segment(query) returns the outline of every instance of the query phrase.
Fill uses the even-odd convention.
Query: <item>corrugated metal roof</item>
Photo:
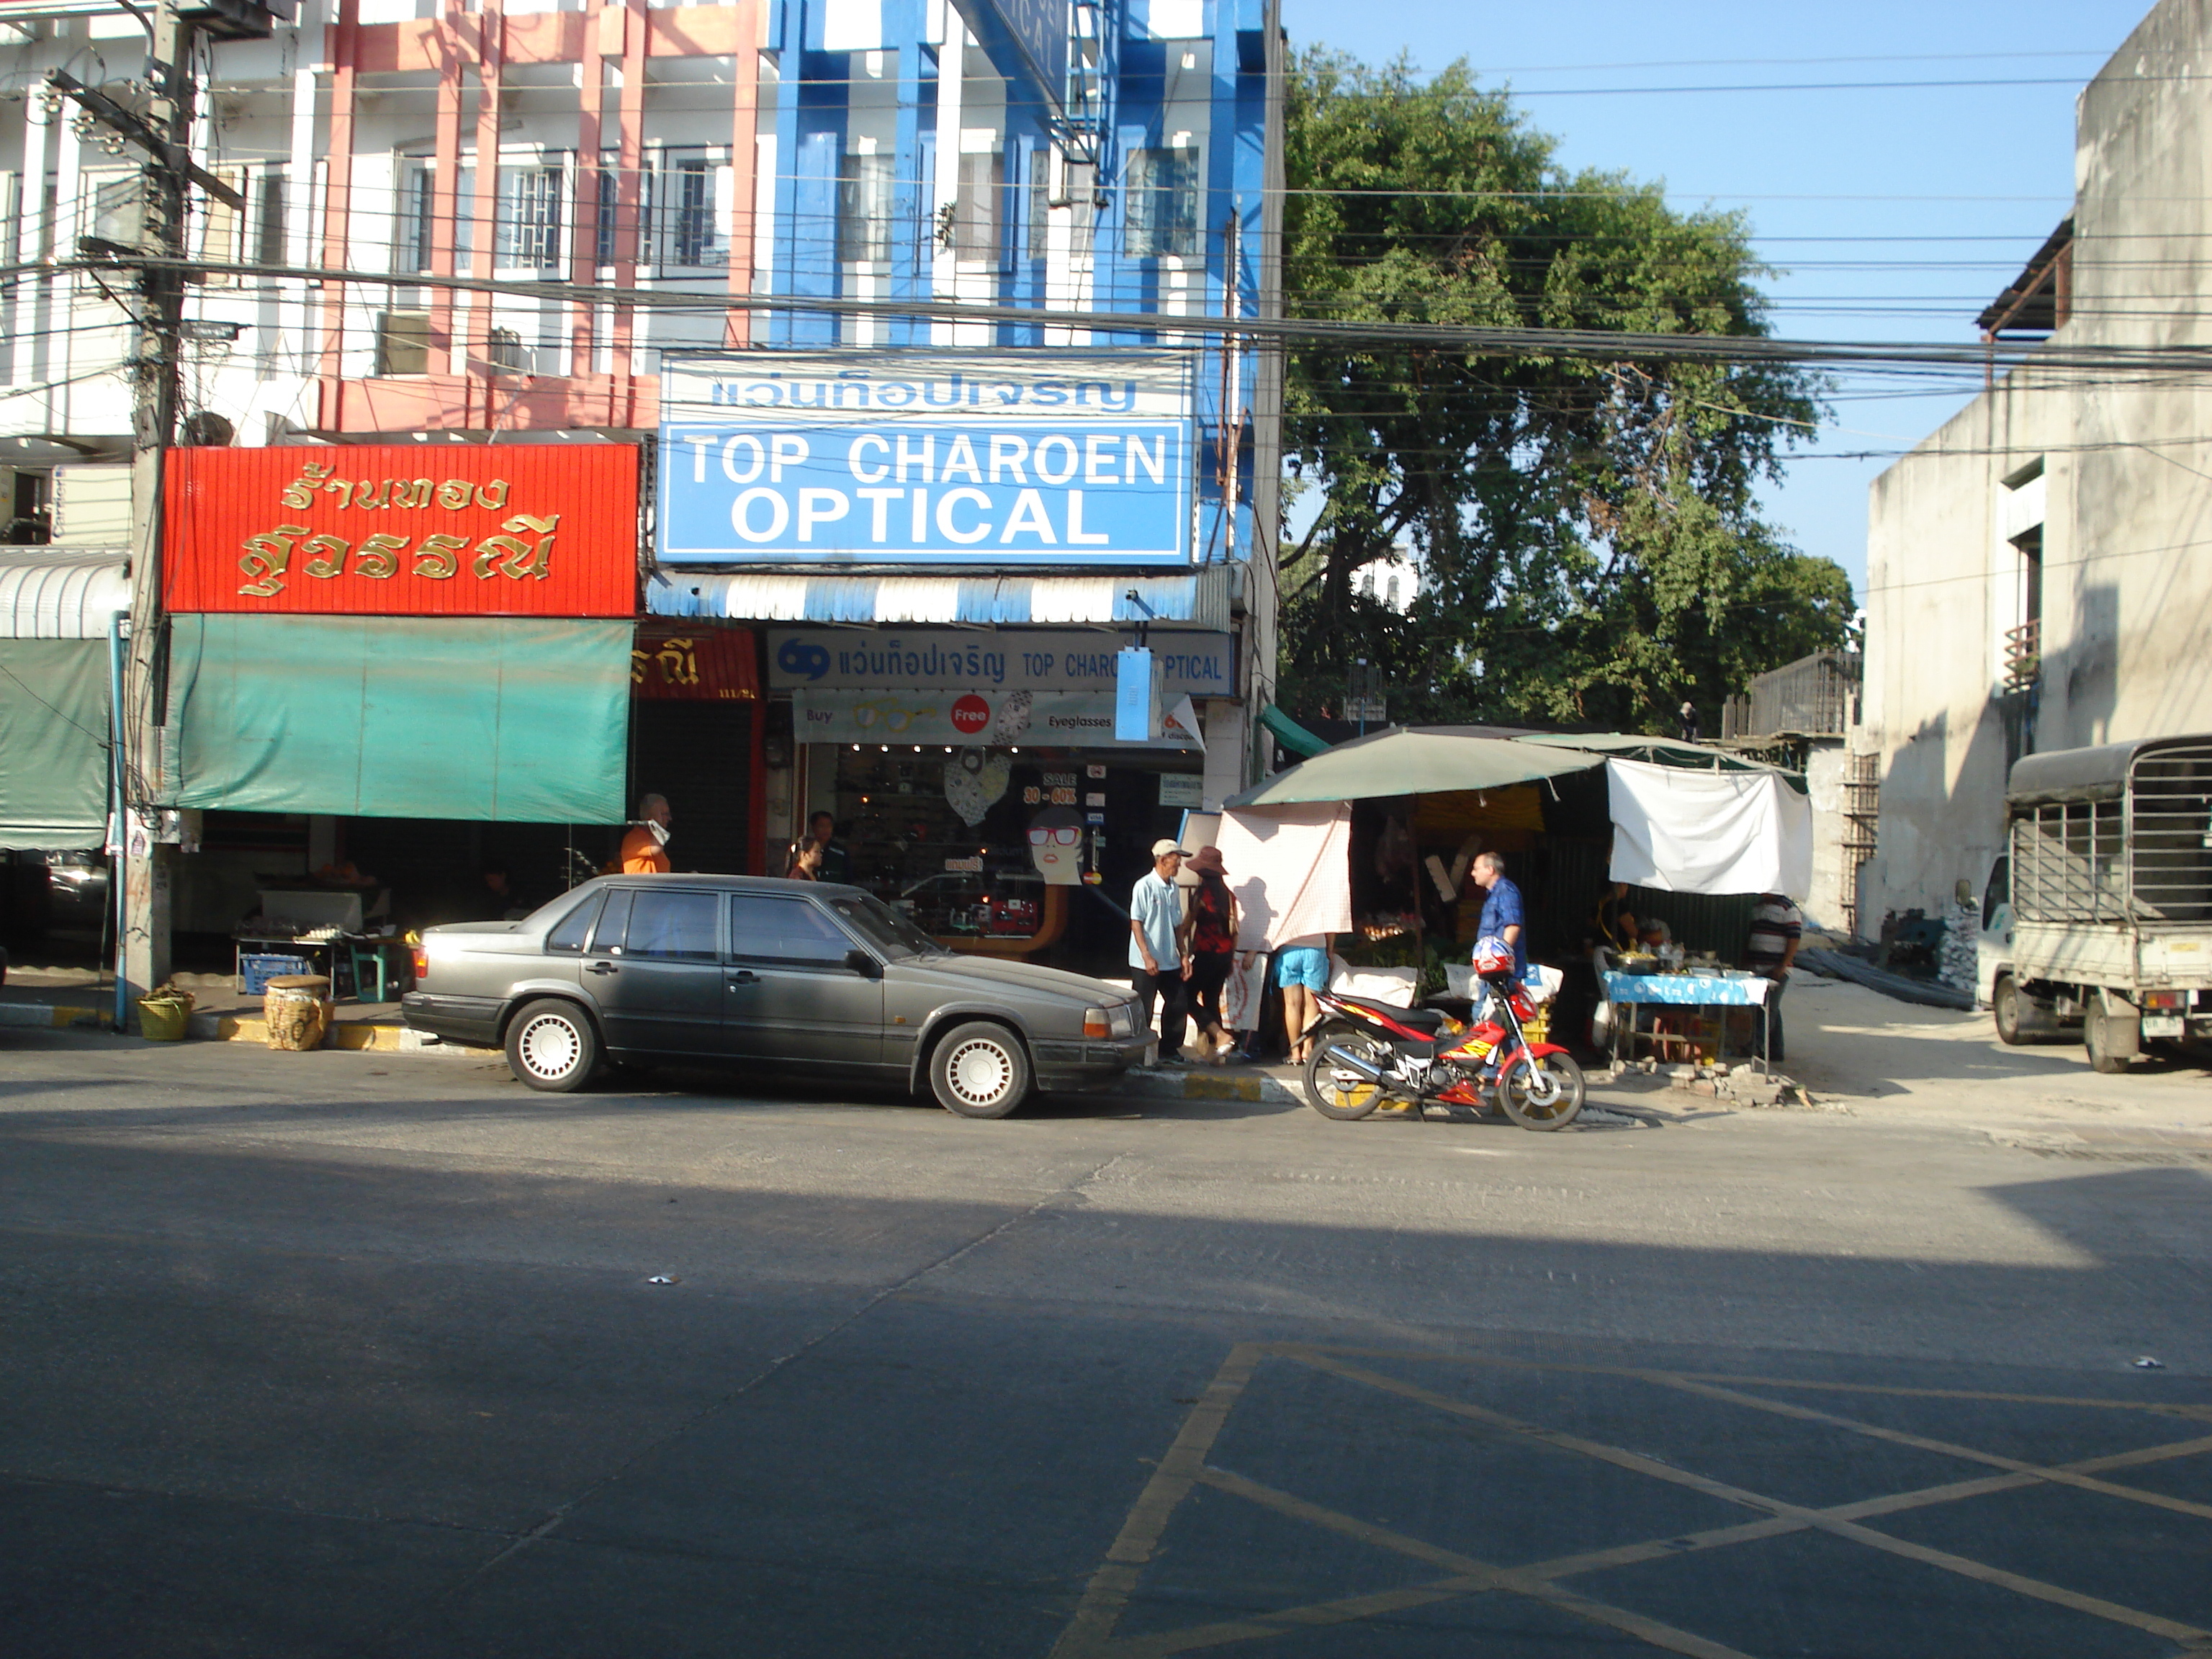
[[[1231,626],[1229,568],[1217,565],[1187,574],[1168,576],[862,575],[774,573],[730,574],[659,572],[647,586],[647,606],[653,615],[720,617],[737,620],[848,623],[1011,625],[1172,623],[1224,633]]]
[[[114,611],[130,610],[131,598],[125,552],[117,549],[0,548],[0,638],[89,639],[106,636]]]

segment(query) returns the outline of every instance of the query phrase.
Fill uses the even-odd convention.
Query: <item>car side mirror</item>
[[[848,951],[843,959],[843,965],[864,977],[873,979],[881,976],[881,966],[869,952],[856,947]]]

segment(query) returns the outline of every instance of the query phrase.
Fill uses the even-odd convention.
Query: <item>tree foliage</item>
[[[1853,602],[1842,569],[1791,550],[1756,514],[1755,490],[1823,413],[1820,379],[1793,366],[1646,365],[1548,355],[1474,356],[1423,347],[1300,343],[1287,365],[1285,456],[1296,488],[1318,495],[1318,517],[1285,552],[1281,702],[1295,713],[1334,708],[1357,657],[1379,666],[1397,720],[1531,720],[1648,731],[1668,725],[1686,696],[1711,716],[1753,674],[1844,641]],[[1402,59],[1379,70],[1316,49],[1294,63],[1286,138],[1285,284],[1294,313],[1352,319],[1739,335],[1766,332],[1758,264],[1739,215],[1670,210],[1661,189],[1616,173],[1566,173],[1503,94],[1479,91],[1463,64],[1421,82]],[[1409,614],[1396,613],[1357,590],[1359,572],[1408,551],[1426,577]]]

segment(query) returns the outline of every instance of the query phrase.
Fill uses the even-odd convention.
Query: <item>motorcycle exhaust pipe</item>
[[[1338,1046],[1332,1045],[1326,1050],[1324,1058],[1330,1063],[1353,1071],[1371,1082],[1381,1083],[1387,1079],[1383,1069],[1364,1057],[1352,1054]]]

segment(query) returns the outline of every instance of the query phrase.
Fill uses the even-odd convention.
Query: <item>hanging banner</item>
[[[583,445],[404,445],[171,449],[165,460],[164,602],[173,613],[626,617],[636,614],[637,450],[623,444]]]
[[[1127,636],[1100,632],[932,628],[925,626],[867,629],[785,629],[768,631],[769,684],[775,690],[893,688],[950,685],[989,690],[1113,690],[1120,640]],[[1154,629],[1150,637],[1157,672],[1165,694],[1216,699],[1235,696],[1235,638],[1229,634]]]
[[[1114,692],[1012,692],[988,695],[973,691],[915,690],[903,691],[800,690],[792,693],[795,737],[801,742],[1004,747],[1028,746],[1194,748],[1197,741],[1169,734],[1143,744],[1115,743],[1115,697]]]
[[[1194,481],[1193,353],[1154,351],[1009,349],[665,355],[662,366],[659,556],[664,564],[775,562],[1090,566],[1190,562]]]

